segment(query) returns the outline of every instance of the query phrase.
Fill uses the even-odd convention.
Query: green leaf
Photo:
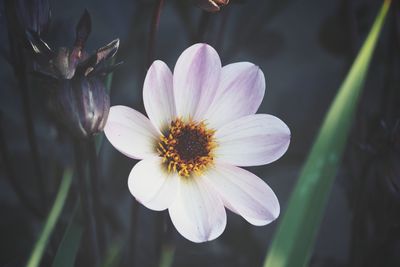
[[[266,267],[301,266],[307,266],[313,247],[316,235],[338,167],[344,149],[358,101],[366,76],[373,52],[391,2],[388,0],[383,3],[381,10],[377,16],[370,32],[351,68],[340,88],[327,114],[311,151],[303,167],[298,181],[290,198],[287,209],[277,229],[264,265]]]
[[[160,262],[160,267],[171,267],[174,259],[175,251],[175,246],[170,244],[167,244],[162,247],[162,252]]]
[[[109,247],[107,251],[107,253],[104,262],[101,266],[104,267],[114,267],[119,266],[119,264],[121,260],[121,255],[122,249],[126,244],[126,242],[124,241],[114,241]]]
[[[40,234],[39,238],[36,243],[29,258],[26,267],[35,267],[39,266],[41,260],[45,249],[56,224],[66,201],[71,184],[72,180],[72,170],[68,169],[64,171],[62,180],[56,198],[49,214],[47,218],[43,229]]]
[[[77,252],[79,248],[83,232],[83,227],[80,221],[80,203],[78,203],[75,208],[73,212],[70,220],[61,242],[58,249],[53,263],[53,267],[73,267],[75,260]]]

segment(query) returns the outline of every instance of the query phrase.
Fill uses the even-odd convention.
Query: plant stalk
[[[74,147],[77,177],[80,194],[82,208],[85,221],[85,226],[89,240],[89,246],[91,266],[95,267],[99,266],[99,251],[95,219],[93,213],[92,205],[88,185],[86,180],[85,169],[85,154],[83,149],[84,147],[81,140],[74,140]]]
[[[154,9],[150,27],[149,35],[148,48],[148,52],[146,64],[147,67],[150,67],[154,59],[154,54],[156,42],[156,36],[159,26],[160,18],[162,9],[164,2],[164,0],[157,0],[157,3]]]

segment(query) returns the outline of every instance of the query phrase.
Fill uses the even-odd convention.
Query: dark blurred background
[[[249,61],[259,65],[265,74],[267,85],[266,95],[259,112],[273,114],[285,121],[292,131],[291,145],[283,158],[269,165],[250,169],[264,179],[277,194],[284,212],[288,198],[325,114],[370,28],[382,2],[370,0],[306,0],[233,0],[218,13],[209,14],[185,0],[166,0],[162,11],[154,58],[164,60],[172,69],[178,56],[188,46],[199,41],[208,43],[215,47],[221,56],[223,65],[239,61]],[[394,1],[375,52],[343,161],[333,188],[318,235],[310,266],[399,266],[400,238],[400,127],[399,123],[400,35],[399,1]],[[167,212],[156,213],[139,205],[137,231],[133,246],[130,232],[132,205],[136,205],[127,187],[127,177],[135,162],[115,150],[105,138],[100,154],[100,189],[107,224],[107,245],[117,244],[122,248],[120,266],[133,266],[128,259],[134,255],[136,266],[155,266],[161,235],[164,242],[177,245],[173,266],[261,266],[278,221],[263,227],[252,226],[239,216],[229,212],[227,228],[219,239],[203,244],[191,243],[180,236],[170,224]],[[73,45],[75,25],[86,7],[92,16],[92,33],[85,48],[90,52],[118,37],[122,43],[116,59],[125,63],[114,74],[110,95],[111,105],[122,104],[143,111],[142,97],[142,85],[146,71],[146,56],[149,28],[155,1],[148,0],[122,1],[89,0],[75,1],[53,0],[51,25],[44,39],[53,47]],[[19,90],[13,70],[7,59],[10,51],[2,0],[0,12],[0,76],[1,84],[0,95],[1,129],[2,137],[8,148],[9,160],[0,160],[0,266],[23,266],[43,224],[43,220],[34,215],[22,205],[8,179],[10,165],[18,182],[24,189],[32,201],[40,201],[33,177],[34,168],[30,155]],[[30,88],[31,108],[48,198],[53,199],[60,181],[62,169],[72,161],[73,155],[69,142],[64,138],[46,111],[46,91],[38,84]],[[74,205],[75,186],[73,187],[69,202],[53,235],[42,264],[49,267]],[[82,244],[75,266],[85,266],[85,250]],[[160,219],[165,221],[165,227],[160,229]]]

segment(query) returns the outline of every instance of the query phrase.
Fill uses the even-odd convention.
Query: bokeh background
[[[181,52],[195,42],[205,42],[214,46],[220,54],[223,65],[240,61],[250,61],[260,66],[266,77],[266,96],[258,112],[273,114],[287,123],[292,133],[291,145],[283,158],[269,165],[250,169],[270,185],[279,198],[283,214],[289,196],[326,112],[369,30],[382,2],[370,0],[312,0],[308,1],[292,0],[233,0],[218,13],[206,14],[189,1],[166,0],[162,12],[155,50],[155,57],[164,61],[172,68]],[[394,1],[376,49],[342,164],[334,183],[319,231],[310,266],[400,266],[400,173],[399,124],[400,34],[399,1]],[[139,205],[136,235],[132,238],[132,206],[137,205],[127,188],[127,177],[135,162],[119,153],[104,139],[99,158],[100,174],[100,189],[107,229],[107,245],[117,245],[121,250],[119,266],[134,266],[130,261],[133,257],[135,266],[156,266],[160,242],[177,245],[173,266],[262,266],[271,239],[279,220],[264,227],[252,226],[239,216],[229,212],[227,228],[219,239],[202,244],[191,243],[180,236],[170,224],[167,212],[156,213]],[[112,105],[127,105],[143,112],[142,85],[146,71],[146,56],[149,28],[155,1],[149,0],[122,1],[90,0],[74,1],[52,0],[52,24],[44,39],[53,47],[73,45],[75,25],[86,7],[92,16],[92,32],[85,49],[92,51],[118,37],[122,43],[116,59],[125,63],[114,73],[110,96]],[[0,82],[1,137],[7,145],[12,168],[16,178],[33,202],[39,201],[33,174],[34,170],[27,139],[20,94],[12,68],[7,60],[9,48],[3,1],[0,3]],[[22,205],[6,177],[9,173],[4,158],[0,162],[0,266],[24,266],[44,221],[35,216]],[[73,162],[73,153],[70,143],[54,124],[46,109],[46,91],[38,83],[30,89],[35,129],[49,200],[54,197],[61,178],[62,169]],[[69,200],[43,259],[42,266],[51,266],[51,261],[73,209],[77,189],[73,187]],[[82,244],[75,266],[85,266],[85,246]]]

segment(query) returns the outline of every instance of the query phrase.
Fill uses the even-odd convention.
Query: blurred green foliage
[[[375,20],[371,30],[344,81],[341,86],[327,114],[311,151],[303,167],[298,181],[290,198],[287,209],[279,225],[266,258],[264,266],[269,267],[300,266],[307,266],[312,252],[315,239],[326,205],[333,182],[339,166],[341,157],[347,140],[358,101],[367,74],[371,59],[391,1],[384,1],[383,5]]]
[[[50,211],[44,226],[34,246],[31,254],[27,263],[27,267],[35,267],[40,266],[40,262],[48,242],[53,231],[56,225],[58,220],[66,201],[70,187],[71,187],[73,173],[71,169],[65,169],[62,180],[56,198],[52,207]]]

